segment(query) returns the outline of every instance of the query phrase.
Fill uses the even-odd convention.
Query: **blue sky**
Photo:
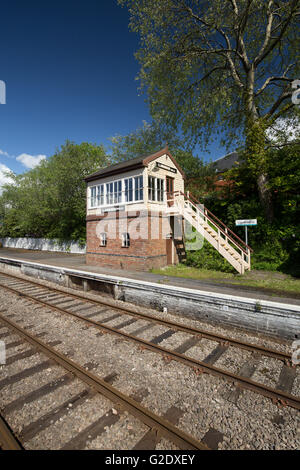
[[[0,55],[1,60],[0,79],[6,83],[6,104],[0,104],[0,185],[4,182],[3,171],[7,168],[19,173],[31,168],[43,158],[47,158],[68,139],[79,143],[85,141],[109,146],[109,137],[118,134],[126,134],[141,126],[143,121],[151,122],[144,96],[138,96],[138,83],[135,79],[140,69],[133,55],[138,48],[138,36],[128,30],[128,11],[117,4],[117,0],[97,0],[33,1],[12,1],[1,4]],[[216,159],[227,152],[216,143],[211,146],[211,154],[201,154],[207,159]]]

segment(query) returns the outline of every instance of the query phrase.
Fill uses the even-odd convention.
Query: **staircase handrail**
[[[187,199],[193,204],[195,205],[195,203],[198,205],[203,206],[204,210],[204,211],[198,207],[196,207],[199,211],[203,213],[204,216],[208,219],[228,238],[243,251],[246,255],[248,254],[243,247],[238,244],[228,233],[228,230],[236,239],[240,240],[238,241],[251,252],[253,252],[253,249],[248,245],[237,235],[227,226],[221,221],[210,211],[193,196],[187,194],[181,191],[175,191],[174,194],[177,193],[182,195]],[[227,231],[227,234],[223,229],[217,224],[221,224]],[[205,212],[205,211],[211,215],[209,217]],[[212,219],[215,219],[219,222],[217,223]]]

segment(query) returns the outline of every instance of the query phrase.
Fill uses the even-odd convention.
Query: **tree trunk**
[[[272,194],[268,186],[267,161],[267,156],[265,148],[265,134],[267,127],[267,123],[257,117],[254,111],[252,113],[248,112],[249,117],[246,123],[246,157],[249,165],[249,169],[256,178],[259,200],[264,211],[265,217],[268,223],[272,223],[274,219],[273,203],[272,198]]]
[[[265,216],[268,223],[272,223],[274,219],[274,214],[272,196],[270,189],[268,187],[268,178],[266,174],[262,173],[258,175],[257,180],[258,192],[260,201],[265,213]]]

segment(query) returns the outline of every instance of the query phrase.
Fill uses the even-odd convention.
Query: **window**
[[[103,247],[107,246],[107,234],[105,233],[101,233],[100,236],[100,246],[104,246]]]
[[[104,204],[104,186],[103,184],[98,186],[97,187],[97,202],[98,206],[100,206]]]
[[[115,182],[114,183],[114,203],[120,203],[122,199],[122,181],[120,180]]]
[[[149,176],[148,179],[148,196],[149,200],[153,201],[157,200],[155,198],[155,178],[151,176]]]
[[[106,204],[110,205],[120,203],[122,199],[122,182],[123,181],[119,180],[114,182],[108,183],[106,185]]]
[[[96,205],[96,187],[94,186],[95,187],[91,187],[91,207],[95,207]]]
[[[111,182],[101,184],[94,186],[90,188],[90,206],[91,208],[104,206],[121,204],[125,202],[143,201],[143,175],[140,176],[132,177]],[[126,195],[123,198],[123,192]]]
[[[106,204],[113,204],[113,183],[107,183],[106,186]]]
[[[158,178],[157,181],[157,201],[162,202],[163,202],[164,198],[164,180]]]
[[[125,202],[129,202],[133,201],[133,178],[129,178],[124,180],[125,182]]]
[[[104,186],[103,184],[101,185],[91,187],[91,207],[97,207],[103,205],[104,205]]]
[[[143,200],[143,176],[137,176],[139,177],[135,177],[135,199],[136,201],[140,201]]]
[[[154,201],[163,202],[164,198],[164,180],[160,178],[157,178],[150,176],[148,178],[148,197],[150,201]]]
[[[130,245],[130,237],[129,233],[123,233],[122,236],[122,247],[129,247]]]

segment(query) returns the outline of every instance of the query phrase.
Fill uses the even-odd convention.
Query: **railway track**
[[[0,450],[22,450],[23,448],[10,427],[2,416],[0,414]]]
[[[73,317],[95,327],[139,344],[141,348],[145,348],[163,354],[166,360],[176,360],[193,368],[196,373],[208,373],[225,379],[245,389],[251,390],[271,399],[275,402],[295,408],[300,410],[300,398],[289,393],[296,375],[296,367],[292,366],[291,355],[277,350],[219,335],[210,333],[201,329],[186,327],[179,323],[167,321],[157,317],[136,312],[132,309],[113,306],[104,300],[99,301],[87,299],[79,294],[67,293],[61,289],[47,287],[33,281],[24,281],[12,275],[0,274],[0,286],[31,301]],[[251,376],[254,370],[252,369],[239,375],[217,367],[213,364],[226,352],[229,347],[233,347],[250,351],[256,356],[264,356],[276,359],[282,362],[281,376],[277,387],[273,388],[252,380]],[[166,332],[150,341],[139,338],[136,334],[125,333],[122,329],[134,322],[134,318],[138,318],[162,325],[168,328]],[[188,357],[185,353],[203,338],[219,343],[203,361]],[[172,335],[176,331],[181,331],[191,335],[182,345],[175,350],[163,347],[159,343]],[[95,306],[109,306],[109,310],[119,312],[104,318],[102,321],[93,320],[92,316],[97,316],[97,311],[80,315],[78,311],[86,311]],[[106,325],[111,321],[124,315],[127,319],[116,327]],[[78,302],[74,305],[63,307],[74,299]],[[128,315],[132,317],[128,319]]]
[[[32,335],[15,323],[0,314],[0,325],[6,327],[9,332],[18,336],[34,347],[26,353],[32,355],[37,351],[42,354],[41,361],[33,367],[31,371],[24,370],[11,377],[7,377],[0,381],[0,387],[12,383],[17,382],[30,374],[49,366],[49,359],[58,365],[61,370],[58,378],[49,386],[49,384],[37,390],[33,390],[5,406],[4,413],[8,413],[29,402],[33,399],[45,395],[55,388],[70,383],[77,377],[84,387],[79,394],[67,400],[68,405],[64,404],[37,422],[27,425],[20,435],[13,433],[1,415],[0,422],[0,447],[4,449],[22,449],[20,442],[30,439],[46,426],[61,416],[61,411],[71,404],[79,404],[84,400],[97,394],[104,397],[112,403],[109,412],[104,414],[99,420],[91,424],[88,434],[88,438],[101,434],[107,424],[111,425],[119,419],[119,413],[126,410],[128,412],[148,427],[147,433],[155,433],[168,439],[181,449],[196,450],[210,450],[207,446],[178,428],[166,419],[150,411],[139,403],[143,397],[144,391],[139,391],[133,396],[127,396],[119,391],[109,383],[109,379],[102,379],[70,359],[65,355],[58,352],[52,346]],[[86,430],[83,441],[80,435],[76,435],[63,447],[67,449],[76,448],[86,442]],[[12,362],[24,359],[24,354],[17,358],[12,357]],[[118,408],[119,412],[114,407]]]
[[[69,293],[63,289],[48,287],[39,282],[25,280],[13,275],[0,274],[0,286],[28,301],[46,308],[77,319],[100,330],[137,343],[141,349],[147,349],[163,355],[166,361],[175,360],[192,367],[197,374],[207,373],[220,377],[237,385],[236,392],[237,397],[241,388],[251,390],[271,399],[276,403],[286,405],[296,409],[300,408],[300,398],[290,394],[296,374],[296,368],[291,366],[291,356],[283,352],[204,331],[200,329],[186,327],[180,323],[172,322],[126,308],[115,306],[105,300],[91,300],[77,293]],[[90,387],[90,391],[84,392],[90,395],[91,391],[96,389],[98,393],[127,410],[148,427],[146,434],[152,436],[149,440],[153,443],[153,429],[159,429],[159,435],[166,436],[180,448],[197,449],[207,448],[205,443],[198,441],[191,436],[182,436],[180,431],[168,421],[158,416],[154,416],[131,397],[122,396],[105,380],[100,379],[81,367],[59,353],[52,347],[31,335],[25,330],[5,316],[4,311],[0,316],[0,323],[17,334],[40,350],[46,355]],[[276,387],[272,388],[250,379],[254,371],[250,363],[248,368],[242,367],[239,374],[234,374],[226,370],[216,367],[215,362],[230,348],[239,348],[249,351],[258,362],[260,357],[267,357],[278,360],[282,365],[280,377]],[[149,341],[138,337],[137,330],[130,334],[125,331],[126,327],[135,323],[139,318],[151,325],[158,324],[168,328],[165,332]],[[201,341],[202,337],[214,341],[217,345],[204,360],[200,361],[184,354],[191,348]],[[177,331],[184,332],[188,337],[180,346],[173,350],[159,345],[163,340],[173,335]],[[98,307],[109,307],[99,313],[107,315],[98,321],[91,318],[99,315]],[[110,323],[118,320],[122,321],[116,326],[109,326]],[[51,416],[42,422],[42,430],[49,421]],[[71,439],[74,445],[81,440],[75,437]],[[146,331],[150,326],[146,325],[138,329]],[[29,437],[32,436],[32,426],[28,425],[29,429]],[[17,437],[17,443],[19,438],[22,443],[22,435]],[[169,414],[170,421],[174,413]],[[84,400],[80,395],[79,400]],[[82,377],[85,373],[88,377]]]

